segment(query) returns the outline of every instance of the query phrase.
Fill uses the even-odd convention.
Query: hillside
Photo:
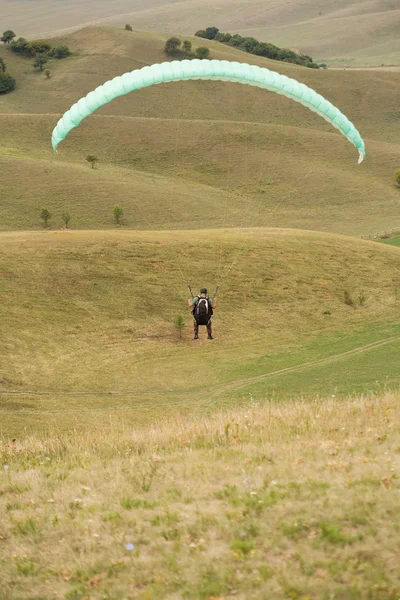
[[[104,426],[111,410],[115,421],[139,425],[158,418],[162,413],[200,415],[218,406],[242,404],[250,398],[327,395],[337,396],[398,386],[398,354],[400,347],[399,295],[400,283],[400,254],[397,248],[340,236],[291,230],[255,229],[251,230],[179,232],[85,232],[1,233],[0,255],[2,336],[0,345],[1,419],[3,429],[18,437],[24,432],[47,430],[56,420],[62,429]],[[216,343],[201,339],[195,352],[186,286],[189,280],[196,288],[221,284],[221,303],[215,318]],[[187,322],[182,340],[174,327],[174,320],[181,313]],[[348,290],[354,305],[345,304],[344,291]]]
[[[208,419],[165,418],[142,431],[118,427],[112,413],[101,436],[93,432],[62,434],[60,416],[49,435],[0,443],[0,463],[9,469],[0,473],[0,563],[3,600],[31,599],[33,589],[36,598],[134,598],[139,600],[185,598],[204,600],[213,598],[264,599],[284,600],[306,598],[397,600],[400,590],[398,562],[399,458],[399,435],[400,405],[397,397],[387,394],[377,398],[272,403],[219,413]]]
[[[213,42],[208,42],[214,58],[248,61],[280,71],[315,88],[335,103],[355,122],[367,141],[368,161],[360,167],[356,164],[354,150],[321,119],[297,104],[263,90],[215,82],[173,84],[141,91],[119,99],[99,111],[71,134],[55,158],[49,143],[51,132],[60,114],[84,94],[117,74],[165,59],[162,50],[167,36],[96,26],[57,40],[68,45],[78,54],[72,59],[51,63],[52,77],[47,81],[30,67],[29,61],[15,57],[3,46],[0,52],[18,81],[17,91],[0,98],[0,124],[2,132],[0,162],[5,178],[4,201],[0,209],[0,229],[7,230],[37,228],[40,207],[46,204],[52,213],[71,211],[76,228],[104,228],[112,226],[110,211],[116,201],[124,206],[129,227],[157,229],[263,225],[314,229],[359,235],[398,226],[399,195],[390,178],[398,163],[399,121],[397,117],[400,73],[315,71],[251,56]],[[85,163],[86,155],[94,153],[100,158],[99,168],[92,172]]]
[[[317,59],[344,65],[363,65],[400,64],[400,46],[397,34],[400,23],[400,10],[395,0],[321,0],[317,3],[313,0],[296,0],[292,2],[278,2],[274,0],[228,0],[218,0],[205,3],[201,0],[154,0],[150,3],[143,0],[136,0],[134,5],[126,0],[115,0],[111,3],[93,2],[89,5],[73,0],[66,0],[55,5],[51,0],[40,0],[41,19],[37,18],[38,6],[28,0],[18,0],[11,3],[6,0],[0,0],[0,12],[6,25],[29,36],[39,37],[51,35],[60,30],[98,23],[119,25],[130,23],[137,29],[189,34],[208,25],[215,25],[223,30],[255,36],[282,46],[294,47],[313,56]]]

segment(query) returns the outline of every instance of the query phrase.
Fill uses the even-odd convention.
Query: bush
[[[91,164],[93,170],[95,167],[95,163],[98,162],[99,159],[96,156],[92,155],[88,155],[86,160]]]
[[[210,52],[209,48],[205,47],[200,47],[196,49],[196,54],[199,59],[206,59],[210,56]]]
[[[0,57],[0,73],[3,72],[3,73],[6,72],[6,65],[3,59],[3,58]]]
[[[130,24],[126,24],[125,26],[125,30],[129,31],[133,31],[133,29],[131,25]]]
[[[5,94],[10,92],[15,89],[16,83],[16,81],[9,73],[0,71],[0,94]]]
[[[58,59],[63,59],[69,57],[71,54],[71,52],[68,47],[69,46],[63,45],[60,46],[52,47],[48,54],[51,57]]]
[[[44,40],[38,40],[30,43],[30,46],[34,49],[35,53],[40,54],[45,54],[49,52],[52,48],[51,44],[48,42]]]
[[[21,37],[16,40],[12,41],[10,45],[12,51],[17,54],[29,58],[35,56],[35,51],[31,44],[24,38]]]
[[[192,44],[189,40],[185,40],[182,45],[182,48],[185,53],[188,54],[192,51]]]
[[[41,210],[40,217],[42,221],[43,219],[44,227],[48,227],[49,220],[50,220],[52,215],[51,214],[47,208],[44,208]]]
[[[116,223],[119,224],[123,216],[123,210],[120,205],[116,204],[113,209],[113,213]]]
[[[400,189],[400,169],[398,169],[394,174],[394,179],[396,184]]]
[[[68,225],[72,218],[70,213],[66,212],[65,211],[62,215],[62,219],[64,223],[66,228],[68,228]]]
[[[46,79],[49,79],[51,76],[51,71],[48,69],[46,69],[44,73],[45,73]]]
[[[196,38],[197,37],[203,38],[205,39],[207,38],[207,34],[205,30],[200,30],[195,33]]]
[[[182,315],[178,315],[180,316],[177,316],[174,323],[175,327],[179,333],[180,340],[182,338],[182,334],[185,327],[185,321],[183,316]]]
[[[165,45],[165,53],[170,56],[178,53],[182,43],[180,39],[176,37],[172,37],[167,40],[167,41]]]
[[[354,304],[354,302],[349,291],[348,290],[344,290],[344,303],[349,306],[353,306]]]

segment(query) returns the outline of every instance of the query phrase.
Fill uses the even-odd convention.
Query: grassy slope
[[[394,0],[325,0],[319,4],[312,0],[298,0],[294,2],[278,2],[271,0],[219,0],[205,4],[200,0],[152,0],[151,5],[143,0],[136,2],[134,8],[125,0],[115,0],[112,4],[95,2],[89,6],[73,0],[55,6],[50,0],[43,0],[41,4],[41,19],[37,19],[37,7],[28,1],[20,0],[12,4],[4,0],[0,0],[0,9],[8,26],[28,35],[48,35],[61,28],[80,27],[84,24],[103,22],[118,25],[130,22],[140,29],[162,30],[174,33],[192,34],[198,29],[215,24],[223,30],[257,36],[261,39],[284,46],[295,47],[316,57],[347,64],[379,65],[383,64],[400,64],[400,49],[397,33],[400,20],[400,10]]]
[[[199,414],[226,402],[240,403],[249,397],[328,394],[340,395],[398,385],[398,352],[400,348],[400,323],[398,315],[400,280],[400,255],[395,248],[331,235],[294,231],[258,230],[220,231],[176,233],[120,232],[62,232],[1,234],[0,269],[2,284],[1,319],[3,330],[0,346],[1,384],[2,426],[5,432],[40,429],[52,423],[52,411],[63,413],[62,427],[86,427],[89,419],[93,427],[104,427],[110,410],[117,409],[115,418],[139,424],[158,417],[167,405],[169,412]],[[193,276],[193,262],[197,264],[195,286],[223,284],[223,300],[215,318],[216,344],[201,340],[194,352],[189,314],[183,340],[179,340],[172,324],[177,315],[185,312],[185,283]],[[356,302],[354,307],[344,305],[343,290],[348,289]],[[166,290],[170,290],[172,302],[160,303]],[[359,307],[357,297],[363,291],[367,301]],[[359,347],[362,353],[344,354]],[[290,367],[289,372],[270,374]]]
[[[181,418],[133,434],[109,416],[109,432],[63,435],[59,419],[52,434],[40,439],[6,441],[0,445],[0,465],[8,465],[9,470],[0,472],[0,568],[2,575],[2,600],[7,600],[35,598],[192,599],[220,598],[349,600],[354,599],[397,600],[400,593],[398,546],[400,405],[395,395],[372,399],[272,404],[223,413],[195,422]]]
[[[74,213],[74,227],[108,227],[110,210],[114,200],[124,205],[131,226],[160,228],[159,207],[162,190],[174,216],[162,226],[195,228],[223,224],[227,181],[229,177],[229,209],[226,223],[234,226],[262,224],[307,228],[359,234],[396,226],[399,198],[390,178],[397,165],[399,127],[397,102],[400,85],[400,74],[368,72],[318,72],[252,57],[210,42],[214,57],[257,62],[300,79],[328,97],[353,119],[368,140],[369,161],[359,169],[354,160],[354,149],[311,112],[276,95],[240,86],[211,83],[176,84],[143,91],[117,100],[100,111],[69,136],[56,159],[52,153],[48,140],[59,115],[79,97],[114,75],[145,64],[163,60],[162,49],[166,36],[106,28],[90,28],[63,39],[82,54],[78,57],[51,65],[53,75],[50,82],[31,70],[29,62],[14,57],[4,48],[0,49],[18,79],[19,87],[14,93],[0,98],[0,122],[2,130],[0,161],[6,179],[1,224],[2,229],[33,228],[37,226],[38,208],[45,203],[58,216],[64,207]],[[94,150],[101,160],[101,170],[90,172],[83,159]],[[208,203],[206,220],[197,207],[202,205],[205,197]],[[137,204],[146,205],[146,217],[138,215]],[[243,223],[243,201],[248,209]]]

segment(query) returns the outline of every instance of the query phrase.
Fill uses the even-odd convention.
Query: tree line
[[[29,43],[23,36],[16,39],[16,34],[11,30],[6,30],[0,38],[1,42],[9,47],[12,52],[24,58],[34,58],[33,67],[42,72],[50,59],[63,59],[68,57],[72,54],[67,45],[63,45],[55,46],[45,40],[36,40]],[[16,79],[7,71],[6,64],[3,58],[0,58],[0,94],[11,92],[16,87]],[[48,79],[51,75],[50,70],[46,69],[45,74]]]
[[[200,30],[195,33],[195,36],[210,40],[214,40],[221,43],[235,47],[245,52],[275,60],[297,64],[311,68],[317,69],[321,67],[308,55],[300,54],[288,49],[281,48],[271,43],[261,42],[253,37],[244,37],[238,34],[223,33],[216,27],[209,27],[204,30]],[[327,65],[321,65],[322,68]]]
[[[192,43],[188,40],[181,41],[178,37],[170,37],[166,42],[165,46],[164,51],[167,56],[178,58],[191,58],[206,59],[210,57],[210,49],[207,47],[197,47],[194,53]]]

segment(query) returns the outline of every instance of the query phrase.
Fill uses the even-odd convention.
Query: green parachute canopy
[[[243,63],[215,60],[196,60],[172,61],[145,67],[119,76],[99,87],[80,100],[69,109],[59,121],[52,134],[52,144],[55,152],[59,143],[66,138],[69,132],[99,108],[118,97],[140,89],[163,83],[188,80],[215,80],[235,82],[265,89],[285,96],[305,106],[322,117],[341,132],[359,151],[359,164],[363,161],[366,155],[364,142],[359,132],[341,111],[314,90],[295,80],[268,69]]]

